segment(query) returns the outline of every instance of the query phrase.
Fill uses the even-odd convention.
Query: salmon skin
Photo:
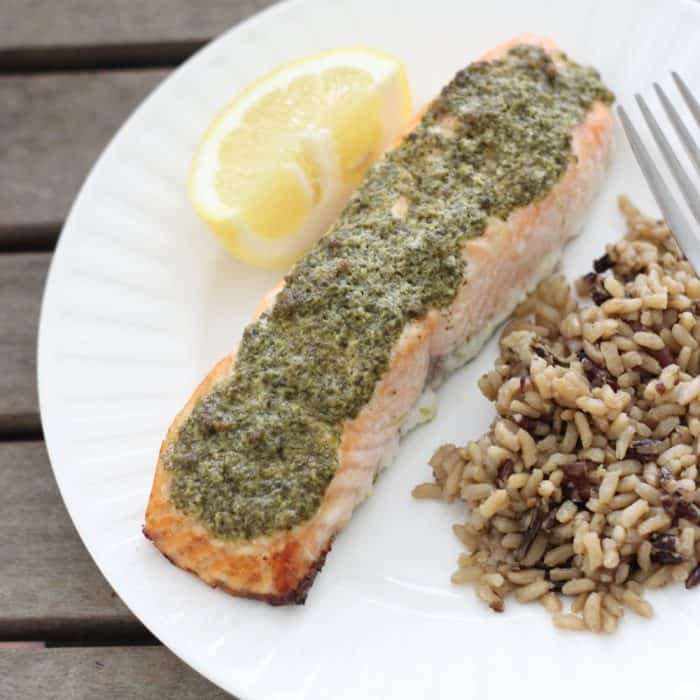
[[[589,204],[600,186],[612,145],[611,98],[594,98],[581,109],[581,115],[567,131],[566,157],[556,178],[542,189],[546,171],[534,155],[530,170],[512,186],[519,192],[497,191],[488,217],[478,235],[459,238],[458,261],[450,259],[446,277],[459,270],[460,278],[448,303],[427,307],[401,327],[382,370],[370,388],[370,396],[345,419],[326,423],[303,404],[302,390],[290,400],[306,426],[327,428],[334,461],[326,482],[307,479],[305,461],[290,476],[294,484],[316,483],[318,503],[301,492],[301,504],[290,498],[279,502],[278,513],[270,510],[278,502],[256,497],[255,484],[269,494],[271,482],[264,469],[232,464],[230,473],[251,475],[249,484],[242,480],[239,490],[253,489],[250,504],[220,476],[208,477],[202,459],[217,468],[216,451],[203,444],[228,419],[211,408],[241,374],[234,353],[224,357],[209,373],[174,420],[161,446],[143,532],[173,564],[232,594],[277,604],[302,603],[337,534],[344,528],[356,506],[370,494],[377,472],[395,456],[400,434],[421,420],[425,398],[444,376],[471,357],[526,293],[554,269],[566,240],[580,230]],[[397,155],[426,144],[425,162],[459,169],[462,164],[440,162],[440,145],[458,137],[467,111],[455,108],[450,95],[491,65],[525,46],[549,61],[541,92],[533,93],[531,105],[520,106],[523,113],[541,119],[540,105],[556,99],[544,84],[570,63],[549,39],[524,34],[490,51],[472,71],[463,71],[429,108],[421,126],[394,149]],[[269,293],[260,305],[261,318],[247,329],[239,354],[242,358],[271,319],[282,314],[282,304],[299,303],[298,278],[306,263],[302,260],[284,283]],[[387,203],[385,191],[380,199],[399,228],[411,214],[412,196],[399,195]],[[374,214],[372,197],[364,210],[351,202],[339,222]],[[547,133],[524,131],[520,135],[540,156]],[[319,256],[345,232],[335,230],[307,256]],[[517,195],[518,204],[499,217],[497,204]],[[254,405],[272,405],[262,384]],[[481,152],[496,178],[508,177]],[[308,472],[320,459],[316,453],[308,455]],[[425,176],[420,186],[430,192],[435,183]],[[228,427],[233,451],[240,437]],[[298,459],[299,434],[290,435]],[[269,449],[268,436],[261,435],[261,449]],[[431,204],[425,191],[415,201]],[[292,386],[294,377],[281,377],[281,383]],[[480,193],[488,199],[490,191],[482,182]],[[235,500],[237,511],[220,494]],[[286,444],[278,444],[278,453],[285,455]],[[439,209],[433,214],[439,224],[443,215]],[[561,143],[552,145],[553,152],[560,153]],[[363,291],[353,287],[348,298]],[[433,240],[443,241],[433,230]]]

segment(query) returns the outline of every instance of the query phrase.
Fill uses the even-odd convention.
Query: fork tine
[[[700,104],[691,92],[688,86],[682,79],[678,73],[672,72],[672,76],[685,101],[699,126],[700,126]]]
[[[650,129],[658,146],[681,190],[687,203],[696,219],[700,224],[700,196],[680,162],[668,141],[641,95],[637,94],[635,98]]]
[[[654,83],[654,87],[659,98],[668,116],[693,163],[698,174],[700,174],[700,149],[684,122],[666,94],[658,83]]]
[[[622,106],[618,106],[618,113],[634,154],[653,194],[667,222],[679,245],[693,266],[695,270],[700,270],[700,250],[696,239],[689,223],[661,176],[644,144],[626,112]]]

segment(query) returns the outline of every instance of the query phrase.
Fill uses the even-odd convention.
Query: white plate
[[[206,125],[223,103],[251,80],[284,61],[318,50],[361,43],[390,51],[406,61],[418,106],[428,100],[459,68],[516,32],[535,31],[551,35],[575,58],[598,67],[623,101],[675,67],[700,89],[700,5],[690,0],[520,0],[457,0],[442,2],[423,0],[306,0],[281,4],[225,34],[182,66],[151,95],[122,128],[88,177],[61,236],[47,285],[40,327],[39,382],[43,425],[56,478],[75,523],[94,559],[122,599],[163,642],[201,673],[246,700],[411,698],[587,696],[600,688],[637,697],[698,698],[696,661],[700,596],[677,587],[651,596],[658,615],[649,622],[628,617],[615,637],[568,635],[555,631],[541,607],[511,603],[500,617],[478,603],[472,590],[448,583],[459,548],[449,525],[463,516],[460,507],[413,501],[410,488],[428,477],[427,460],[436,444],[474,437],[487,427],[492,411],[475,386],[478,376],[494,361],[494,342],[442,390],[438,418],[405,439],[398,461],[380,478],[375,492],[339,538],[304,607],[275,608],[226,596],[170,565],[140,533],[159,443],[172,417],[213,363],[235,345],[259,297],[278,277],[232,261],[195,216],[186,197],[186,177],[193,150]],[[584,234],[565,253],[565,272],[579,273],[622,231],[614,197],[623,190],[651,209],[650,197],[620,137],[618,158]]]

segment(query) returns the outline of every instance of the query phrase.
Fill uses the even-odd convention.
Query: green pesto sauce
[[[505,218],[514,210],[544,196],[564,173],[571,157],[570,134],[594,100],[613,101],[596,72],[570,62],[558,69],[542,49],[518,45],[499,61],[475,63],[458,73],[402,145],[373,166],[334,227],[291,271],[274,307],[245,330],[233,376],[202,397],[182,427],[166,461],[173,474],[171,499],[220,538],[248,538],[289,528],[314,516],[338,464],[338,449],[344,422],[354,418],[371,397],[376,384],[386,371],[392,349],[407,322],[451,304],[464,278],[465,264],[461,250],[466,239],[482,234],[490,216]],[[392,211],[393,204],[403,195],[409,207],[401,220]],[[448,114],[452,117],[451,134],[438,127]]]

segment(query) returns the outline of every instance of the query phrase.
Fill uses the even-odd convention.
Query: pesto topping
[[[173,475],[171,496],[176,507],[192,515],[219,538],[249,538],[290,528],[314,516],[338,464],[338,451],[344,422],[355,418],[388,368],[391,352],[406,323],[451,304],[464,280],[465,266],[462,250],[466,239],[483,234],[489,217],[506,218],[512,211],[544,196],[565,172],[571,157],[571,132],[595,100],[613,101],[596,72],[562,58],[564,66],[556,66],[542,49],[518,45],[500,60],[476,63],[459,72],[433,104],[419,126],[395,149],[374,165],[332,230],[293,268],[273,308],[245,330],[233,375],[200,399],[165,459]]]

